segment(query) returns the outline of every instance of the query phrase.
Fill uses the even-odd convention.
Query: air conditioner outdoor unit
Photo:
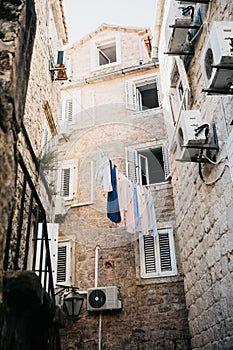
[[[192,21],[191,17],[184,17],[184,16],[179,18],[175,18],[174,25],[173,23],[174,28],[171,34],[168,45],[168,53],[178,54],[176,55],[182,54],[186,40],[189,29],[189,25],[190,25]]]
[[[191,13],[183,14],[183,7],[178,2],[174,1],[170,1],[170,4],[168,10],[168,14],[165,25],[166,29],[165,34],[165,40],[167,44],[167,54],[180,54],[183,52],[189,28],[188,28],[192,21]]]
[[[223,21],[221,22],[213,22],[210,33],[208,41],[204,49],[201,59],[201,65],[206,87],[209,89],[217,89],[228,90],[233,84],[233,21]],[[214,68],[213,66],[218,66],[218,68]]]
[[[119,294],[118,287],[116,286],[110,286],[106,287],[90,288],[87,291],[87,310],[90,311],[114,310],[121,309],[122,305],[121,306],[121,302],[119,299]]]
[[[191,161],[197,158],[200,152],[200,145],[205,144],[206,140],[205,131],[204,129],[196,135],[196,128],[204,124],[203,123],[201,118],[201,114],[199,110],[183,110],[181,113],[177,128],[177,135],[176,135],[178,143],[181,152],[178,160],[183,161]]]

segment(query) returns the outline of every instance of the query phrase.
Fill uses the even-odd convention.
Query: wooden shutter
[[[140,182],[140,184],[145,185],[149,184],[149,175],[148,162],[148,158],[146,156],[139,153],[138,156],[138,164],[139,162],[138,170]]]
[[[70,195],[70,181],[71,169],[69,168],[66,168],[62,169],[62,186],[61,193],[63,197],[69,197]]]
[[[68,242],[59,242],[58,244],[57,263],[57,276],[56,280],[57,284],[60,284],[69,285],[70,281],[70,243]]]
[[[141,265],[141,276],[144,278],[153,278],[160,277],[173,276],[177,274],[175,254],[173,236],[173,232],[171,228],[157,230],[159,234],[155,237],[151,235],[141,235],[139,238],[140,251]]]
[[[136,90],[136,86],[134,82],[130,81],[125,81],[125,85],[126,103],[126,108],[130,109],[131,110],[137,110],[137,101]]]
[[[167,145],[164,144],[162,147],[163,160],[164,166],[164,171],[165,179],[168,180],[171,176],[170,163],[168,151]]]
[[[54,284],[56,280],[57,256],[58,234],[58,224],[52,223],[47,223],[47,229],[49,242],[50,254],[51,263],[52,267],[53,280]],[[36,262],[35,271],[39,276],[40,262],[40,258],[42,250],[43,250],[42,268],[42,270],[45,270],[45,257],[46,249],[44,240],[42,240],[43,224],[39,222],[38,227],[38,233],[37,237],[38,239],[37,243]],[[41,280],[44,281],[44,274],[42,271],[42,276]]]
[[[145,265],[145,273],[147,274],[154,273],[152,274],[156,273],[156,265],[155,246],[155,240],[153,236],[147,235],[149,236],[143,236],[144,253]]]
[[[137,154],[137,152],[133,149],[129,147],[127,147],[126,150],[126,175],[128,179],[135,183],[138,183],[139,178],[138,173]]]
[[[170,247],[169,232],[165,231],[161,231],[163,232],[159,232],[158,237],[159,245],[160,267],[161,273],[167,271],[172,271],[171,251]]]
[[[73,117],[73,100],[72,98],[70,99],[66,99],[65,104],[65,119],[69,121],[72,121]]]
[[[70,200],[74,199],[74,196],[77,192],[77,167],[78,163],[71,161],[65,161],[61,163],[58,170],[57,183],[57,193],[65,200]]]

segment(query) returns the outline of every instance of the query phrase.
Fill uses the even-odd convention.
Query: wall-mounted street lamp
[[[73,289],[65,295],[64,294],[63,304],[63,308],[68,317],[76,317],[80,314],[84,298],[78,293]]]
[[[68,317],[73,318],[77,317],[80,314],[84,298],[82,298],[84,297],[77,292],[76,293],[76,288],[72,286],[64,286],[58,285],[56,286],[63,287],[63,289],[57,292],[56,295],[62,295],[62,294],[65,290],[68,292],[63,294],[63,304],[62,306],[63,310]]]

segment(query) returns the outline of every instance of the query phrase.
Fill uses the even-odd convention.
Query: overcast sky
[[[98,27],[103,23],[118,25],[125,25],[143,27],[149,27],[153,33],[153,29],[155,17],[155,8],[156,0],[63,0],[65,14],[68,31],[69,41],[69,45],[77,41]]]

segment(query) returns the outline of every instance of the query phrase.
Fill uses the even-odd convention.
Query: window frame
[[[170,75],[170,105],[173,117],[173,121],[174,125],[178,122],[181,111],[189,109],[190,100],[190,88],[186,71],[185,70],[184,64],[181,58],[177,57],[174,60],[173,66]]]
[[[126,108],[137,112],[142,112],[157,108],[161,108],[160,88],[159,75],[160,74],[156,74],[148,76],[139,79],[127,80],[125,82],[125,90]],[[140,88],[144,87],[151,84],[155,84],[155,91],[157,94],[157,98],[158,102],[158,106],[153,107],[149,108],[143,108],[142,101],[142,93],[140,90]]]
[[[149,147],[139,148],[135,149],[130,147],[126,147],[125,151],[126,167],[126,177],[135,183],[142,185],[155,185],[168,182],[171,177],[171,172],[170,163],[167,145],[168,144],[164,143],[159,145],[152,145]],[[143,151],[157,150],[161,150],[163,161],[164,181],[150,182],[149,176],[150,170],[150,163],[148,159],[147,159],[146,164],[146,184],[143,184],[142,179],[142,175],[140,171],[140,163],[141,165],[140,159],[141,157],[146,158],[148,157],[143,155]]]
[[[92,43],[92,48],[91,63],[92,71],[103,69],[121,64],[121,55],[120,38],[119,33],[114,33],[116,34],[108,35],[104,35],[100,37],[95,39]],[[99,55],[101,48],[102,47],[111,45],[112,44],[116,45],[115,46],[115,51],[116,61],[100,65]]]
[[[177,269],[177,265],[176,261],[174,239],[173,230],[170,226],[165,228],[158,228],[158,232],[155,237],[148,235],[139,235],[139,246],[141,274],[141,278],[154,278],[175,276],[178,274]],[[170,260],[171,270],[162,271],[162,257],[161,252],[159,238],[161,234],[167,234],[169,243],[169,256]],[[150,247],[146,249],[150,249],[148,261],[146,263],[146,256],[145,247],[144,243],[146,239],[151,241],[149,243]],[[164,255],[165,263],[167,265],[167,250]],[[165,249],[163,245],[163,251]],[[147,269],[150,270],[152,271],[147,271]]]
[[[82,108],[81,94],[81,90],[76,90],[73,92],[68,93],[70,94],[62,94],[62,96],[60,106],[60,110],[59,117],[60,123],[64,123],[65,122],[70,123],[74,121],[76,116],[81,112]]]
[[[117,61],[117,48],[116,41],[110,41],[105,43],[101,43],[97,46],[98,56],[98,64],[99,68],[101,66],[111,65],[109,64],[116,63]],[[114,52],[115,60],[110,61],[112,60],[111,59],[110,55],[108,55],[106,51],[109,48],[115,51]],[[105,63],[101,64],[101,56],[103,56],[108,63]]]
[[[62,198],[66,201],[73,200],[75,195],[77,191],[77,172],[78,166],[77,162],[71,161],[65,161],[61,163],[59,168],[58,171],[57,191],[57,192],[61,198]],[[63,195],[63,190],[62,192],[63,186],[63,170],[65,170],[66,169],[70,169],[70,173],[69,182],[68,187],[69,185],[69,194],[66,196]]]

